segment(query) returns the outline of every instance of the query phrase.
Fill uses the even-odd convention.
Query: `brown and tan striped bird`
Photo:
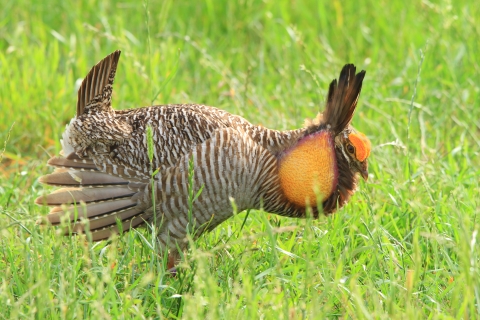
[[[195,229],[195,237],[214,228],[233,215],[233,200],[238,211],[249,209],[258,209],[288,217],[306,218],[308,210],[316,219],[321,212],[328,214],[345,205],[355,191],[359,174],[366,180],[368,176],[367,161],[371,147],[369,139],[350,125],[362,87],[365,71],[357,73],[354,65],[348,64],[342,69],[339,79],[330,84],[325,111],[306,123],[304,128],[288,131],[278,131],[251,124],[243,118],[213,107],[191,104],[154,106],[127,110],[114,110],[111,105],[112,89],[120,53],[116,50],[91,69],[79,89],[76,113],[63,134],[61,156],[50,158],[48,165],[55,167],[55,171],[40,178],[40,182],[61,188],[36,200],[36,204],[52,206],[51,212],[42,220],[54,225],[63,225],[66,235],[81,233],[90,230],[93,241],[102,240],[119,231],[119,226],[124,231],[155,221],[158,228],[158,240],[162,250],[169,250],[169,268],[179,258],[179,250],[187,249],[187,229]],[[147,144],[147,127],[151,127],[153,146],[153,162],[150,161]],[[192,191],[196,193],[202,190],[192,205]],[[151,183],[152,171],[158,170]]]

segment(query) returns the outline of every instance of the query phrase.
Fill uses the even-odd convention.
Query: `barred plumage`
[[[305,217],[308,207],[316,218],[320,212],[331,213],[346,203],[355,190],[358,172],[367,179],[367,158],[371,148],[368,139],[350,126],[365,72],[355,73],[354,65],[345,65],[338,82],[334,81],[330,87],[326,110],[304,128],[288,131],[279,131],[253,125],[244,119],[217,108],[194,104],[157,106],[117,111],[111,107],[112,86],[120,54],[118,50],[97,64],[88,74],[79,90],[76,114],[62,135],[63,156],[51,158],[47,164],[56,167],[54,173],[41,177],[39,182],[64,188],[37,199],[37,203],[54,207],[45,220],[56,226],[63,220],[69,221],[65,233],[80,233],[89,228],[93,240],[101,240],[118,231],[118,219],[124,231],[155,220],[159,226],[158,239],[164,249],[171,249],[171,257],[177,257],[177,250],[186,248],[187,229],[194,227],[196,236],[214,228],[233,214],[232,200],[239,210],[262,208],[266,211],[290,217]],[[146,132],[149,125],[152,129],[154,153],[153,162],[149,162]],[[193,205],[193,215],[189,217],[189,192],[201,190]],[[193,183],[189,183],[189,167],[193,166]],[[152,172],[157,169],[152,190],[150,181]],[[361,149],[363,158],[359,160]]]

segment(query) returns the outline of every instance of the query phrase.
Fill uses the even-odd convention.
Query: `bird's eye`
[[[347,151],[351,154],[353,154],[355,150],[354,146],[351,144],[347,144]]]

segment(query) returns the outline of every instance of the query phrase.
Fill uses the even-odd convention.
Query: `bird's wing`
[[[38,204],[52,206],[51,213],[45,217],[47,221],[55,225],[63,221],[67,222],[65,233],[83,233],[88,226],[93,240],[102,240],[117,232],[120,222],[124,231],[137,226],[146,221],[155,221],[159,227],[159,239],[168,247],[182,245],[187,233],[187,225],[197,236],[206,230],[210,230],[231,216],[235,211],[234,206],[239,211],[260,206],[260,202],[265,192],[274,190],[278,185],[276,178],[276,158],[267,150],[252,140],[248,134],[231,128],[224,128],[214,132],[211,138],[197,145],[180,159],[176,165],[160,171],[154,176],[154,200],[150,183],[134,182],[90,168],[91,163],[80,160],[75,162],[66,158],[56,158],[57,169],[54,173],[40,178],[40,182],[63,188],[35,200]]]
[[[77,126],[71,140],[82,140],[89,139],[86,154],[96,165],[100,171],[130,179],[149,179],[150,173],[159,168],[163,170],[169,167],[175,167],[180,159],[187,154],[197,145],[211,138],[214,133],[218,130],[229,127],[240,130],[245,127],[252,126],[248,122],[218,109],[206,106],[196,105],[166,105],[135,109],[123,112],[118,112],[114,115],[104,114],[95,117],[96,131],[106,131],[97,137],[112,135],[112,130],[102,124],[112,116],[119,123],[123,123],[131,129],[121,140],[117,138],[118,143],[113,144],[110,140],[90,138],[92,136],[90,127]],[[153,154],[153,160],[151,163],[148,154],[148,143],[147,130],[148,126],[152,128],[151,147]]]
[[[211,138],[198,145],[190,152],[181,158],[177,165],[162,171],[156,176],[154,189],[156,205],[155,207],[157,220],[164,219],[158,237],[165,242],[172,238],[177,239],[185,239],[187,226],[198,236],[206,230],[211,230],[233,215],[235,211],[239,212],[249,208],[259,208],[265,192],[276,188],[278,184],[276,172],[276,157],[256,142],[246,133],[232,128],[224,128],[215,132]],[[149,195],[145,194],[147,202]]]

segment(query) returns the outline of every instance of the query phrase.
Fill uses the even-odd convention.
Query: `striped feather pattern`
[[[73,118],[63,134],[62,144],[64,156],[54,157],[47,164],[56,168],[53,173],[40,178],[39,182],[61,188],[36,200],[38,204],[53,207],[46,219],[50,224],[63,226],[65,234],[90,232],[93,240],[102,240],[117,232],[119,222],[123,232],[147,222],[158,223],[158,240],[164,249],[169,249],[173,257],[178,257],[178,248],[186,248],[187,229],[194,230],[195,238],[215,227],[233,215],[232,200],[239,212],[246,209],[259,209],[290,217],[306,217],[307,208],[294,205],[285,198],[278,176],[278,159],[301,139],[310,133],[332,127],[321,115],[304,128],[288,131],[279,131],[253,125],[243,118],[213,107],[189,104],[155,106],[118,111],[111,108],[112,86],[120,54],[118,50],[94,66],[85,79],[79,91],[76,117]],[[331,83],[327,116],[334,121],[335,130],[343,130],[338,136],[347,137],[352,129],[349,124],[356,105],[364,74],[355,75],[355,68],[348,64],[342,72],[340,82]],[[343,147],[344,139],[335,138],[335,149],[340,169],[349,172],[340,174],[338,187],[323,204],[324,213],[330,213],[344,205],[356,187],[357,178]],[[154,162],[149,162],[146,133],[148,127],[153,129]],[[189,188],[202,191],[194,203],[192,215],[189,217]],[[193,185],[189,186],[189,163],[193,164]],[[318,217],[323,208],[311,207],[313,217]],[[156,169],[160,169],[154,178],[153,193],[150,182],[151,174]]]
[[[195,227],[197,237],[206,230],[210,230],[233,215],[232,199],[240,212],[250,208],[259,208],[263,194],[262,185],[276,169],[276,158],[267,150],[251,139],[246,133],[229,128],[216,131],[212,138],[198,145],[188,154],[181,159],[176,167],[171,167],[159,173],[161,178],[156,181],[155,190],[157,197],[157,211],[160,215],[156,218],[164,221],[159,232],[159,238],[163,244],[168,245],[172,239],[183,240],[186,235],[187,224]],[[195,210],[191,221],[188,216],[188,192],[189,164],[192,160],[194,171],[194,183],[192,187],[195,192],[203,188],[199,197],[195,202]]]
[[[110,104],[112,91],[112,87],[116,72],[117,65],[120,57],[120,52],[118,50],[108,56],[92,68],[82,83],[78,91],[77,110],[77,116],[79,116],[89,109],[96,109],[101,108],[107,111]]]

